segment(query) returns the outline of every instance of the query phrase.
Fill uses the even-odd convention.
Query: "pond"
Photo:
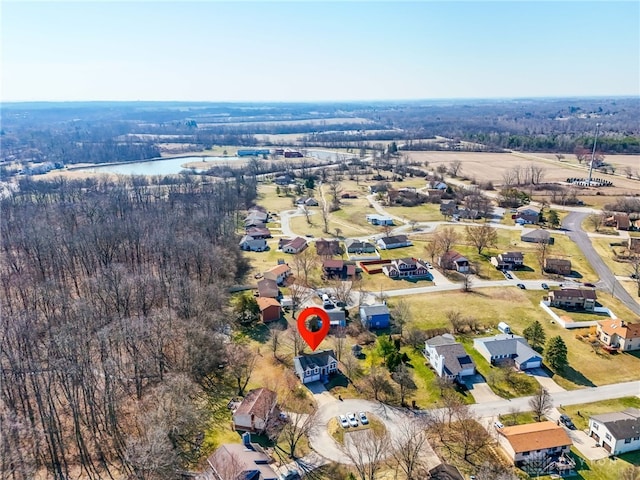
[[[152,160],[146,161],[98,166],[87,168],[81,170],[96,173],[110,173],[128,175],[166,175],[177,174],[184,170],[183,165],[188,163],[199,162],[204,158],[207,163],[207,168],[210,167],[210,162],[215,161],[225,162],[230,161],[232,162],[237,161],[237,157],[196,157],[190,156],[176,158]]]

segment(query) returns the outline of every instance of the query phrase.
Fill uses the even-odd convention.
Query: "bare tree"
[[[294,356],[298,356],[299,354],[303,352],[305,345],[304,339],[302,338],[296,325],[289,325],[288,331],[288,335],[292,350]]]
[[[547,257],[549,252],[550,246],[548,242],[543,240],[537,242],[535,247],[536,249],[536,258],[537,258],[541,273],[544,272],[544,268]]]
[[[541,421],[542,417],[553,407],[552,399],[548,391],[544,388],[541,385],[529,401],[529,404],[532,410],[537,421]]]
[[[459,160],[455,160],[450,164],[449,168],[449,172],[453,177],[457,177],[461,172],[462,162]]]
[[[380,401],[383,394],[387,397],[393,395],[394,391],[393,387],[389,381],[387,373],[382,369],[375,366],[371,368],[369,375],[363,378],[364,387],[372,394],[376,401]]]
[[[426,242],[424,248],[425,253],[428,258],[430,258],[431,262],[435,262],[435,257],[440,254],[440,247],[439,243],[436,238],[432,238],[431,240]]]
[[[344,353],[345,353],[346,343],[346,331],[345,327],[339,326],[334,328],[333,341],[332,341],[335,353],[338,361],[341,361]]]
[[[279,440],[287,446],[287,453],[290,458],[296,458],[296,450],[299,443],[302,438],[307,437],[318,427],[318,422],[317,411],[308,414],[300,413],[292,413],[288,415],[288,419],[281,431]],[[300,412],[304,410],[305,398],[298,397],[293,394],[284,402],[292,412]]]
[[[304,285],[309,286],[309,274],[317,264],[319,258],[313,252],[311,248],[305,248],[304,250],[294,255],[293,261],[293,265],[296,272],[296,277],[302,280]]]
[[[306,286],[301,284],[296,280],[289,287],[289,291],[292,303],[292,315],[294,319],[296,316],[296,312],[303,306],[306,301],[310,299],[313,294],[312,290]]]
[[[480,226],[466,226],[465,228],[466,238],[468,242],[475,246],[479,254],[481,254],[483,249],[497,244],[498,237],[497,230],[489,225],[485,224]]]
[[[362,371],[359,360],[351,354],[347,354],[342,358],[341,362],[344,368],[344,372],[350,382],[354,383],[354,381],[361,377]]]
[[[417,387],[414,381],[412,372],[406,365],[401,363],[391,375],[393,380],[398,384],[400,396],[401,405],[404,406],[406,397],[411,393],[409,392],[415,391]]]
[[[229,374],[233,377],[236,382],[237,390],[237,395],[244,396],[244,392],[250,380],[257,361],[257,355],[246,346],[234,343],[228,345],[227,354],[229,369]]]
[[[325,233],[329,233],[329,212],[330,214],[329,208],[325,202],[322,206],[321,209],[321,213],[323,224],[323,230]]]
[[[434,238],[438,246],[439,252],[444,253],[450,250],[452,246],[458,242],[459,237],[454,228],[450,227],[446,227],[434,234]]]
[[[598,232],[604,222],[605,218],[606,217],[602,214],[594,214],[596,213],[589,215],[587,219],[589,224],[593,227],[596,232]]]
[[[280,329],[278,325],[272,325],[269,329],[269,344],[274,358],[277,359],[278,357],[278,347],[279,349],[282,334],[282,330]]]
[[[376,476],[382,467],[384,460],[390,449],[390,441],[387,432],[378,432],[371,429],[360,431],[345,434],[345,440],[341,450],[349,459],[352,462],[360,480],[375,480]]]
[[[391,309],[392,322],[402,337],[404,328],[407,323],[411,322],[412,318],[412,314],[410,306],[408,302],[403,299],[401,299],[394,304]]]
[[[425,451],[428,447],[427,422],[422,418],[417,418],[407,422],[402,423],[399,427],[400,434],[392,439],[392,455],[401,471],[403,472],[407,480],[422,480],[428,478],[427,464],[425,462]]]
[[[472,291],[473,281],[473,269],[470,265],[468,270],[465,271],[461,273],[462,277],[461,291],[467,293]]]
[[[311,217],[310,219],[311,214],[311,210],[305,205],[301,205],[300,208],[305,217],[307,224],[310,225],[312,224]]]

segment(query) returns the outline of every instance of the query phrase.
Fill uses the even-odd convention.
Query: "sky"
[[[35,2],[28,0],[2,0],[0,7],[0,101],[148,100],[179,101],[348,101],[461,98],[506,98],[582,96],[640,96],[640,3],[636,0],[619,2],[607,1],[496,1],[392,1],[231,1],[109,1]]]

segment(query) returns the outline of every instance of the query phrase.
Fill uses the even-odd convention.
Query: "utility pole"
[[[592,151],[591,161],[590,164],[588,180],[588,184],[587,184],[590,188],[591,184],[592,178],[592,173],[595,156],[596,146],[596,144],[599,128],[601,124],[600,123],[596,123],[596,129]]]

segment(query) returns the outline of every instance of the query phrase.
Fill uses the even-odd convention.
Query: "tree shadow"
[[[595,387],[596,385],[583,374],[577,370],[570,366],[566,366],[561,372],[552,372],[547,370],[552,379],[555,374],[578,385],[590,387]]]

